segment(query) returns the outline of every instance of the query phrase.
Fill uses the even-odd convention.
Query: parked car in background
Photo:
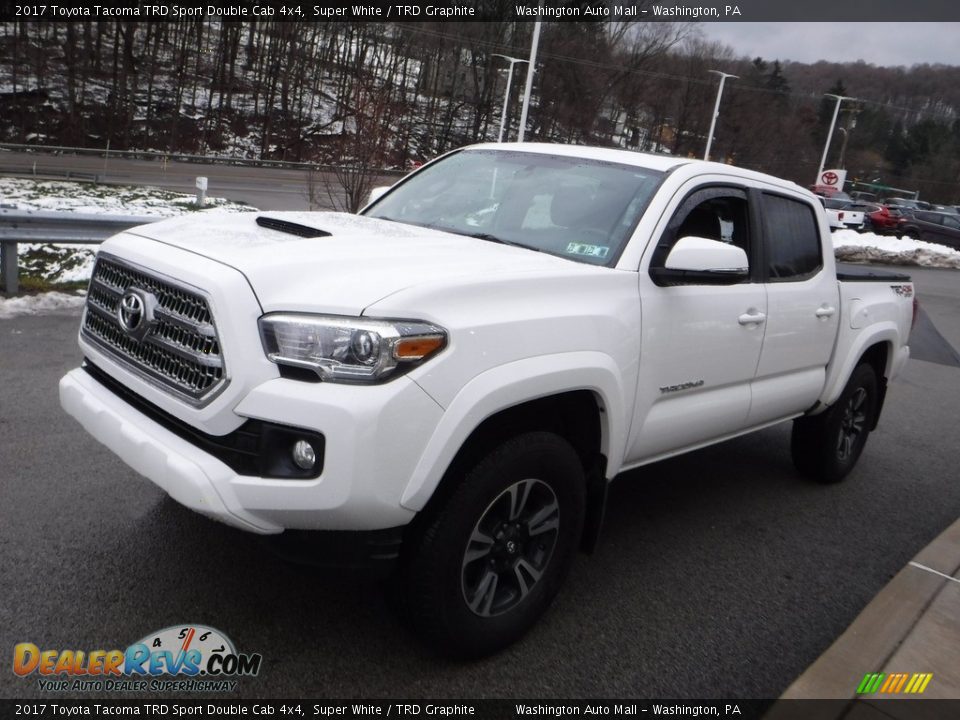
[[[930,242],[937,243],[956,249],[960,249],[960,216],[951,214],[931,211],[915,210],[902,226],[902,233],[906,236]]]
[[[893,197],[882,200],[882,203],[890,207],[896,207],[911,210],[931,210],[932,208],[930,204],[923,201]]]
[[[859,232],[864,229],[864,205],[852,202],[848,199],[840,199],[837,194],[828,198],[818,197],[825,208],[831,231],[839,229],[851,229]]]
[[[891,208],[881,204],[872,203],[864,205],[865,221],[865,230],[883,235],[902,235],[902,228],[907,220],[898,208]]]
[[[852,191],[849,195],[854,200],[859,201],[876,203],[879,199],[877,195],[873,193],[862,191]]]

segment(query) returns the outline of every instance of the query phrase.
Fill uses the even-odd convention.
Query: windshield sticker
[[[592,257],[600,259],[604,259],[608,256],[609,250],[609,246],[602,246],[571,242],[566,246],[566,253],[571,254]]]

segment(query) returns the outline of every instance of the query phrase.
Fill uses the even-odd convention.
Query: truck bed
[[[879,270],[869,267],[854,265],[846,263],[837,263],[837,276],[838,280],[848,282],[908,282],[911,280],[910,276],[902,273]]]

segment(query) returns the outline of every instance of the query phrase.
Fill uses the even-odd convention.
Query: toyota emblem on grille
[[[117,319],[122,329],[129,335],[139,340],[143,338],[153,324],[153,309],[157,303],[154,296],[139,289],[131,288],[124,293],[117,307]]]

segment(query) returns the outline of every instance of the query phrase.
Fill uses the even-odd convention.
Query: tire
[[[804,475],[822,483],[837,483],[844,479],[857,463],[869,435],[878,404],[878,385],[875,370],[869,364],[860,364],[854,370],[847,385],[838,400],[826,411],[816,416],[800,418],[794,421],[791,440],[791,453],[795,467]]]
[[[547,609],[567,575],[580,540],[584,519],[586,480],[579,456],[565,440],[550,432],[528,432],[501,443],[459,478],[448,478],[457,483],[440,507],[433,509],[409,546],[402,571],[402,592],[407,618],[421,635],[445,654],[461,657],[478,657],[498,651],[520,638]]]

